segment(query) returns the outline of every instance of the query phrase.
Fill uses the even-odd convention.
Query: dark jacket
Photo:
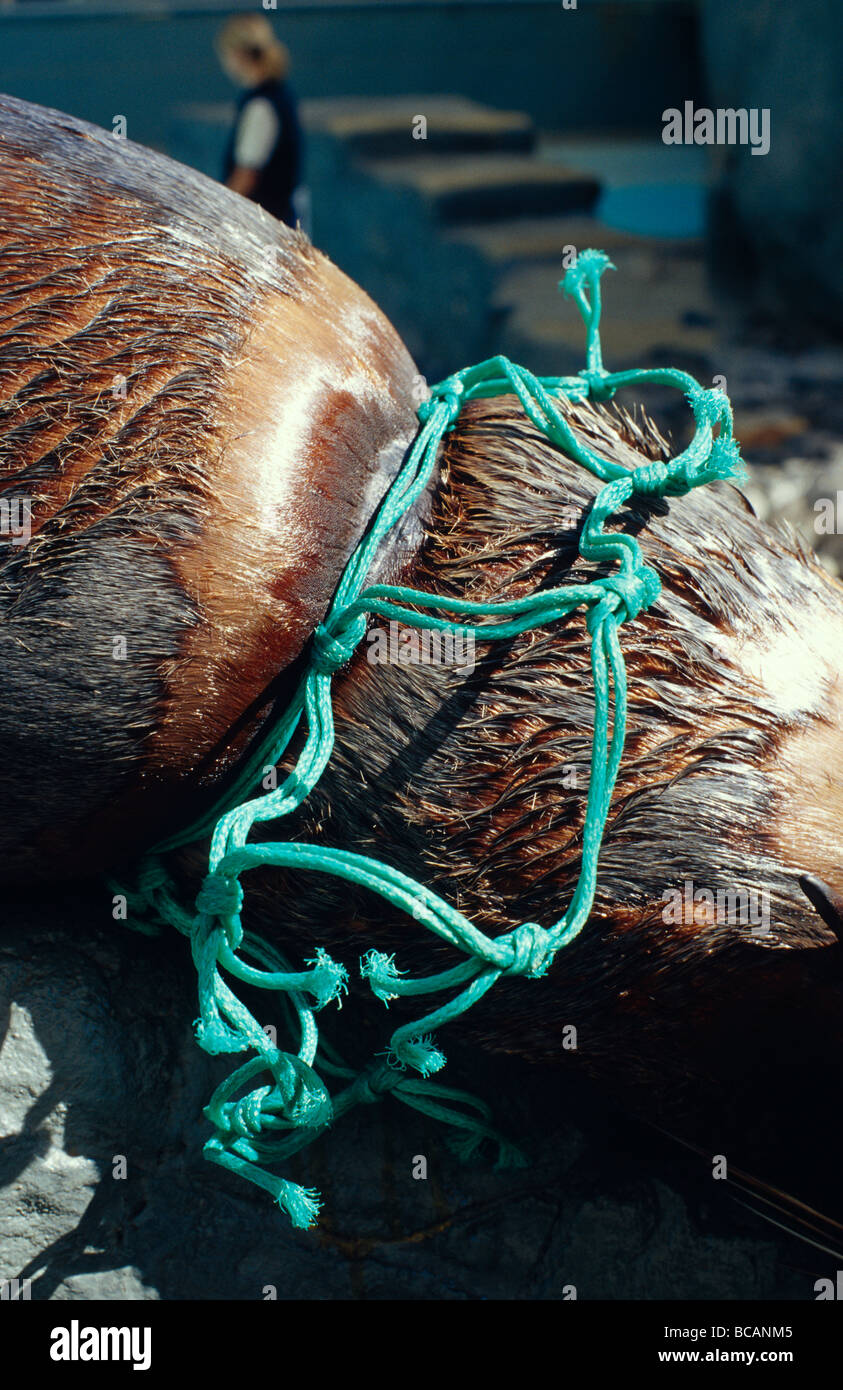
[[[229,140],[225,158],[223,179],[227,180],[235,165],[234,155],[237,129],[241,112],[247,103],[258,96],[269,100],[278,115],[280,126],[279,136],[267,162],[257,173],[259,179],[250,198],[278,219],[295,226],[295,218],[291,202],[293,192],[301,180],[302,152],[302,138],[294,98],[286,84],[271,79],[243,92],[238,101],[237,118]]]

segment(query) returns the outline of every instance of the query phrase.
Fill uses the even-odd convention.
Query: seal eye
[[[825,883],[816,876],[806,874],[799,877],[799,883],[806,897],[825,923],[835,934],[839,942],[843,945],[843,913],[840,902]]]

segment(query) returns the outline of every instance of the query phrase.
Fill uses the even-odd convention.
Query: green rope
[[[418,412],[422,426],[368,533],[349,561],[326,618],[314,633],[309,667],[279,726],[256,752],[227,800],[187,832],[162,843],[145,862],[130,902],[133,913],[151,910],[189,937],[198,976],[197,1042],[208,1054],[255,1052],[219,1086],[205,1111],[215,1131],[205,1146],[206,1157],[269,1191],[297,1227],[308,1227],[319,1209],[318,1194],[266,1171],[320,1134],[353,1105],[371,1102],[390,1092],[417,1109],[461,1130],[457,1148],[469,1155],[485,1137],[499,1142],[502,1163],[524,1161],[495,1133],[483,1103],[428,1081],[446,1062],[432,1035],[461,1016],[505,976],[540,978],[588,920],[595,893],[599,852],[624,746],[627,703],[626,674],[617,629],[654,603],[661,585],[633,536],[605,531],[605,524],[633,497],[677,496],[714,479],[742,477],[728,399],[721,391],[704,389],[687,373],[666,368],[609,373],[602,365],[599,331],[601,275],[611,264],[602,252],[584,251],[559,286],[576,302],[586,325],[586,368],[578,377],[539,378],[499,356],[456,373],[434,387]],[[364,638],[369,615],[488,641],[510,638],[563,618],[579,607],[586,608],[595,699],[590,782],[587,795],[580,876],[566,911],[551,927],[529,922],[493,939],[433,891],[385,863],[360,854],[307,843],[250,841],[255,825],[288,815],[301,805],[324,772],[335,744],[330,682]],[[438,596],[401,586],[363,586],[381,541],[428,485],[442,440],[467,400],[515,393],[529,419],[548,439],[604,482],[583,525],[578,548],[583,559],[618,565],[607,578],[538,592],[507,602],[481,603]],[[320,1043],[314,1013],[347,990],[347,971],[320,949],[296,972],[267,944],[243,932],[241,875],[266,865],[328,874],[377,893],[465,955],[463,962],[438,974],[413,980],[397,969],[393,957],[371,949],[360,961],[361,974],[381,1001],[435,994],[444,1002],[392,1032],[388,1053],[358,1076],[321,1046],[319,1069],[349,1084],[332,1098],[315,1067]],[[644,382],[673,386],[685,393],[696,420],[695,437],[677,458],[629,469],[602,458],[573,435],[556,398],[610,400],[619,388]],[[297,1054],[279,1050],[223,978],[222,972],[243,983],[280,992],[288,1002],[300,1036]],[[212,833],[208,870],[192,916],[181,909],[161,857],[164,851]],[[308,733],[293,770],[275,791],[243,801],[265,766],[278,764],[303,719]],[[267,1081],[236,1097],[263,1073]]]

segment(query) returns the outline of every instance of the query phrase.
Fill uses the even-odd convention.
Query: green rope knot
[[[261,1132],[264,1121],[263,1105],[272,1094],[272,1087],[264,1086],[239,1099],[220,1108],[216,1121],[222,1131],[236,1134],[242,1137],[257,1137]]]
[[[272,1049],[265,1054],[251,1060],[225,1079],[203,1111],[216,1130],[219,1142],[246,1157],[261,1157],[256,1148],[240,1141],[262,1138],[262,1144],[278,1142],[278,1132],[302,1127],[323,1128],[332,1118],[331,1100],[324,1083],[314,1070],[294,1054]],[[270,1071],[273,1084],[256,1087],[243,1096],[235,1098],[233,1093],[262,1071]]]
[[[212,918],[225,920],[239,917],[243,902],[243,890],[238,880],[213,872],[205,877],[196,899],[196,912]]]
[[[150,855],[142,864],[137,876],[137,885],[139,893],[151,902],[160,890],[167,889],[171,886],[171,877],[164,863],[158,856]]]
[[[601,590],[609,606],[618,616],[621,621],[633,621],[659,597],[662,588],[659,576],[650,566],[643,565],[640,569],[634,572],[620,572],[595,582],[595,588]]]
[[[453,374],[431,388],[429,396],[418,405],[417,414],[422,423],[426,423],[439,402],[443,402],[448,407],[449,423],[456,419],[462,406],[465,386],[460,374]]]
[[[617,388],[611,380],[611,374],[602,367],[582,369],[578,374],[586,384],[589,396],[598,402],[605,402],[611,400],[614,396]]]
[[[503,969],[502,973],[509,976],[525,976],[531,978],[539,978],[545,974],[553,957],[553,938],[551,933],[535,922],[527,922],[522,924],[502,939],[512,949],[512,963]]]
[[[105,883],[112,895],[125,898],[128,911],[125,924],[131,929],[147,936],[158,936],[164,924],[171,920],[171,909],[180,910],[166,892],[172,886],[171,878],[162,861],[156,854],[150,854],[139,867],[133,887],[129,888],[112,877],[106,877]]]
[[[671,481],[671,474],[665,463],[660,461],[652,461],[635,468],[630,474],[633,491],[635,495],[662,497],[669,486]]]
[[[292,1128],[303,1126],[310,1128],[321,1128],[330,1122],[332,1114],[331,1100],[324,1083],[315,1071],[298,1056],[292,1053],[278,1052],[268,1064],[276,1083],[270,1088],[259,1088],[259,1092],[266,1089],[267,1097],[262,1102],[260,1110],[262,1120],[272,1128],[280,1122]]]
[[[711,426],[718,425],[728,428],[730,436],[732,418],[731,407],[728,397],[721,389],[714,387],[709,388],[701,388],[697,391],[689,393],[689,399],[697,414]]]
[[[746,472],[737,444],[733,437],[733,419],[729,398],[718,388],[705,389],[698,387],[688,393],[688,398],[698,422],[718,431],[706,456],[689,465],[688,472],[691,486],[715,480],[745,480]]]
[[[313,634],[311,662],[314,669],[322,675],[331,676],[349,661],[365,635],[367,626],[365,615],[361,615],[345,627],[334,633],[324,624],[318,625]]]
[[[349,1100],[353,1103],[371,1104],[378,1103],[388,1094],[402,1084],[401,1073],[383,1063],[371,1064],[358,1074],[348,1092]]]

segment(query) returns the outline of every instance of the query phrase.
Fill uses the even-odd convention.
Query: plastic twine
[[[197,1042],[207,1053],[255,1054],[221,1083],[205,1110],[214,1132],[204,1148],[207,1158],[269,1191],[297,1227],[312,1225],[319,1208],[318,1195],[267,1170],[309,1142],[348,1109],[391,1095],[457,1128],[456,1148],[470,1156],[485,1137],[498,1141],[502,1162],[524,1161],[492,1129],[488,1108],[471,1097],[428,1081],[446,1062],[434,1034],[467,1011],[505,976],[540,979],[588,920],[595,894],[599,853],[624,746],[627,708],[626,675],[618,629],[654,604],[661,584],[633,535],[606,532],[606,524],[633,497],[679,496],[711,480],[743,477],[728,398],[678,370],[605,371],[599,336],[601,276],[611,264],[604,253],[592,250],[581,253],[559,286],[576,303],[586,326],[586,368],[576,377],[539,378],[500,355],[456,373],[433,387],[418,411],[421,429],[362,542],[349,560],[325,620],[314,632],[309,665],[290,707],[244,771],[229,801],[184,833],[161,844],[142,866],[136,891],[129,896],[133,914],[150,910],[188,935],[198,976]],[[322,775],[335,744],[330,682],[363,640],[371,615],[490,642],[560,620],[579,608],[585,608],[596,699],[580,875],[563,916],[547,927],[530,921],[492,939],[434,891],[378,859],[316,844],[250,840],[256,825],[288,815],[301,805]],[[448,598],[401,586],[364,584],[382,539],[426,488],[443,438],[468,400],[514,393],[530,421],[558,447],[604,482],[580,532],[579,551],[584,559],[617,566],[607,577],[492,604]],[[347,971],[320,949],[296,971],[277,952],[241,928],[242,875],[266,865],[329,875],[369,889],[462,953],[462,962],[440,973],[414,979],[401,972],[392,956],[370,949],[360,961],[360,974],[384,1005],[397,998],[437,995],[441,1002],[392,1033],[387,1054],[356,1075],[321,1045],[320,1070],[348,1084],[331,1096],[315,1068],[320,1041],[314,1014],[347,989]],[[668,462],[649,462],[631,470],[604,459],[576,438],[560,407],[559,398],[609,400],[620,387],[647,383],[673,386],[685,394],[697,423],[687,449]],[[224,975],[280,994],[287,1000],[299,1040],[296,1052],[280,1051],[225,980]],[[181,907],[160,856],[173,847],[210,834],[209,868],[191,916]],[[267,764],[278,764],[302,720],[308,733],[294,768],[277,789],[243,800]]]

